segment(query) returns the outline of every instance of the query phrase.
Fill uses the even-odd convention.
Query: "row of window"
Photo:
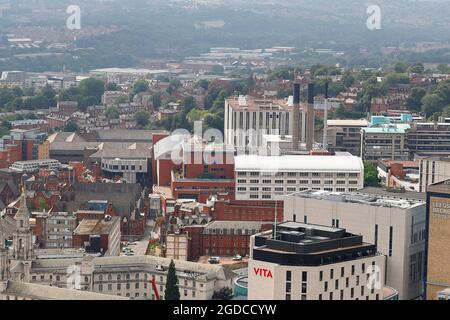
[[[320,172],[278,172],[273,174],[273,176],[278,177],[336,177],[343,177],[341,178],[350,177],[357,177],[360,175],[357,173],[331,172],[322,173]],[[237,172],[237,176],[240,177],[244,177],[248,176],[252,177],[267,176],[269,175],[265,173],[255,172]]]
[[[317,191],[322,190],[332,192],[343,192],[341,193],[348,192],[354,192],[358,190],[358,188],[344,188],[346,187],[339,188],[341,187],[334,188],[330,188],[324,187],[326,188],[298,188],[299,192],[308,190],[312,190]],[[251,199],[272,199],[272,195],[270,194],[263,194],[262,193],[261,198],[259,194],[250,194],[249,197]],[[296,190],[291,189],[287,189],[288,192],[296,192],[297,188]],[[238,191],[244,192],[242,191],[238,189]]]

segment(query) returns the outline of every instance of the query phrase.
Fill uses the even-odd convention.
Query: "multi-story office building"
[[[262,134],[291,135],[290,125],[290,114],[293,104],[285,100],[274,100],[258,99],[248,96],[238,96],[240,97],[230,98],[225,100],[225,144],[232,145],[239,149],[245,150],[251,147],[262,146]]]
[[[410,125],[397,125],[386,125],[378,127],[361,128],[361,158],[370,161],[375,162],[379,160],[409,160],[409,151],[406,146],[405,139],[406,128]]]
[[[38,239],[45,248],[68,248],[72,247],[73,236],[73,232],[77,226],[77,219],[75,214],[64,212],[52,212],[48,216],[42,217],[36,216],[36,225],[38,225],[38,221],[42,219],[43,229],[44,233],[39,235],[42,239]]]
[[[360,156],[361,152],[361,129],[368,127],[368,121],[364,119],[359,120],[328,120],[327,123],[328,131],[327,129],[328,142],[334,150],[339,151],[346,151],[356,156]]]
[[[361,159],[348,153],[339,153],[333,156],[295,155],[272,156],[241,155],[235,157],[236,195],[236,200],[282,200],[284,195],[305,190],[322,190],[344,192],[354,191],[363,188],[364,167]]]
[[[450,155],[450,123],[435,123],[431,122],[427,123],[420,122],[412,124],[411,128],[406,131],[406,145],[410,153],[410,157],[413,157],[415,153],[420,156],[446,156]]]
[[[349,232],[362,235],[366,241],[376,244],[378,251],[386,256],[386,284],[399,291],[399,299],[413,299],[421,296],[423,288],[425,264],[425,206],[424,195],[416,192],[393,193],[374,188],[368,188],[352,193],[336,193],[321,191],[309,191],[301,192],[287,196],[285,200],[285,212],[284,219],[323,225],[338,228],[346,228]]]
[[[419,185],[419,192],[426,192],[426,189],[429,185],[445,181],[450,179],[450,157],[428,157],[426,158],[420,159],[420,164],[419,168],[420,172]]]
[[[52,159],[42,159],[44,160],[39,160],[19,161],[15,162],[11,165],[10,169],[20,172],[25,173],[29,173],[38,172],[40,168],[45,168],[51,170],[56,170],[61,169],[62,165],[58,160]]]
[[[375,162],[379,160],[409,160],[409,153],[406,144],[406,132],[411,126],[410,124],[413,120],[412,116],[407,114],[403,114],[399,117],[372,116],[367,128],[361,128],[361,159]]]
[[[450,287],[450,252],[449,248],[450,238],[450,180],[428,186],[427,191],[427,256],[426,283],[426,299],[431,300],[435,300],[439,298],[439,294]]]
[[[385,256],[378,254],[376,245],[363,242],[363,236],[349,233],[345,229],[293,222],[289,221],[278,224],[273,230],[255,235],[251,240],[251,251],[249,263],[248,290],[248,300],[383,300],[383,295],[385,264]]]

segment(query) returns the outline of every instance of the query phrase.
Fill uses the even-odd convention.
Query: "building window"
[[[319,274],[319,281],[323,281],[323,271],[320,271]]]
[[[307,273],[308,272],[304,271],[302,273],[302,282],[307,282]]]
[[[392,257],[393,249],[393,226],[390,226],[389,237],[389,257]]]
[[[376,247],[378,244],[378,224],[375,224],[375,228],[374,243]]]
[[[290,283],[291,279],[291,271],[286,271],[286,281],[289,281]]]
[[[286,284],[286,292],[289,293],[291,292],[291,284],[292,283],[288,282]]]

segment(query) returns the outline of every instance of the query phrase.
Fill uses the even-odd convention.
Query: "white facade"
[[[429,158],[425,158],[420,160],[420,169],[419,188],[419,192],[426,192],[426,188],[430,185],[436,183],[442,182],[450,179],[450,157],[431,157]]]
[[[355,191],[364,187],[364,167],[360,158],[345,153],[345,155],[328,156],[286,155],[277,157],[249,155],[235,156],[236,190],[236,200],[282,200],[285,195],[304,190],[320,190],[346,192]]]
[[[383,300],[382,288],[372,290],[368,284],[368,277],[367,268],[373,264],[383,267],[386,257],[380,254],[379,256],[367,257],[345,262],[327,265],[310,267],[304,266],[288,266],[253,260],[249,260],[248,300]],[[384,271],[381,267],[380,278],[384,279]],[[268,270],[265,277],[259,270]],[[272,277],[268,276],[268,271],[272,273]],[[288,281],[288,275],[289,271],[291,281]]]
[[[188,234],[168,234],[166,237],[166,258],[179,260],[183,260],[188,261]]]
[[[284,205],[284,219],[343,228],[355,234],[361,234],[367,242],[376,244],[378,251],[387,256],[386,275],[386,284],[399,291],[399,299],[413,299],[420,296],[422,292],[425,256],[425,240],[426,206],[425,202],[400,194],[394,194],[390,197],[380,196],[376,194],[367,193],[363,190],[358,193],[343,194],[324,192],[304,192],[287,196]]]
[[[168,269],[171,259],[147,256],[105,257],[78,259],[43,259],[34,261],[30,277],[32,283],[44,284],[63,288],[67,287],[68,270],[69,266],[79,266],[81,275],[81,290],[132,298],[154,300],[156,299],[150,280],[155,279],[158,293],[163,300],[166,283]],[[175,265],[177,272],[181,300],[210,300],[214,293],[224,287],[231,287],[234,274],[226,271],[223,267],[216,265],[211,265],[175,260]]]
[[[270,100],[256,99],[246,96],[241,96],[225,100],[224,132],[225,138],[225,144],[234,146],[239,150],[251,150],[263,145],[263,135],[271,134],[284,136],[285,135],[292,135],[292,118],[291,111],[293,107],[292,99],[288,100]],[[305,137],[306,128],[302,128],[299,137]],[[301,119],[305,119],[306,115],[304,112],[300,112]],[[300,123],[307,123],[300,120]]]
[[[61,167],[61,163],[57,160],[51,159],[47,159],[43,160],[38,160],[20,161],[13,163],[10,168],[17,171],[22,172],[33,172],[38,170],[43,167],[47,168],[51,170],[55,169],[59,169]]]

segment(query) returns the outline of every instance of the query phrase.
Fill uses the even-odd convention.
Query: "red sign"
[[[261,268],[256,268],[255,266],[254,271],[254,273],[258,276],[259,276],[267,278],[273,278],[272,272],[270,270]]]

